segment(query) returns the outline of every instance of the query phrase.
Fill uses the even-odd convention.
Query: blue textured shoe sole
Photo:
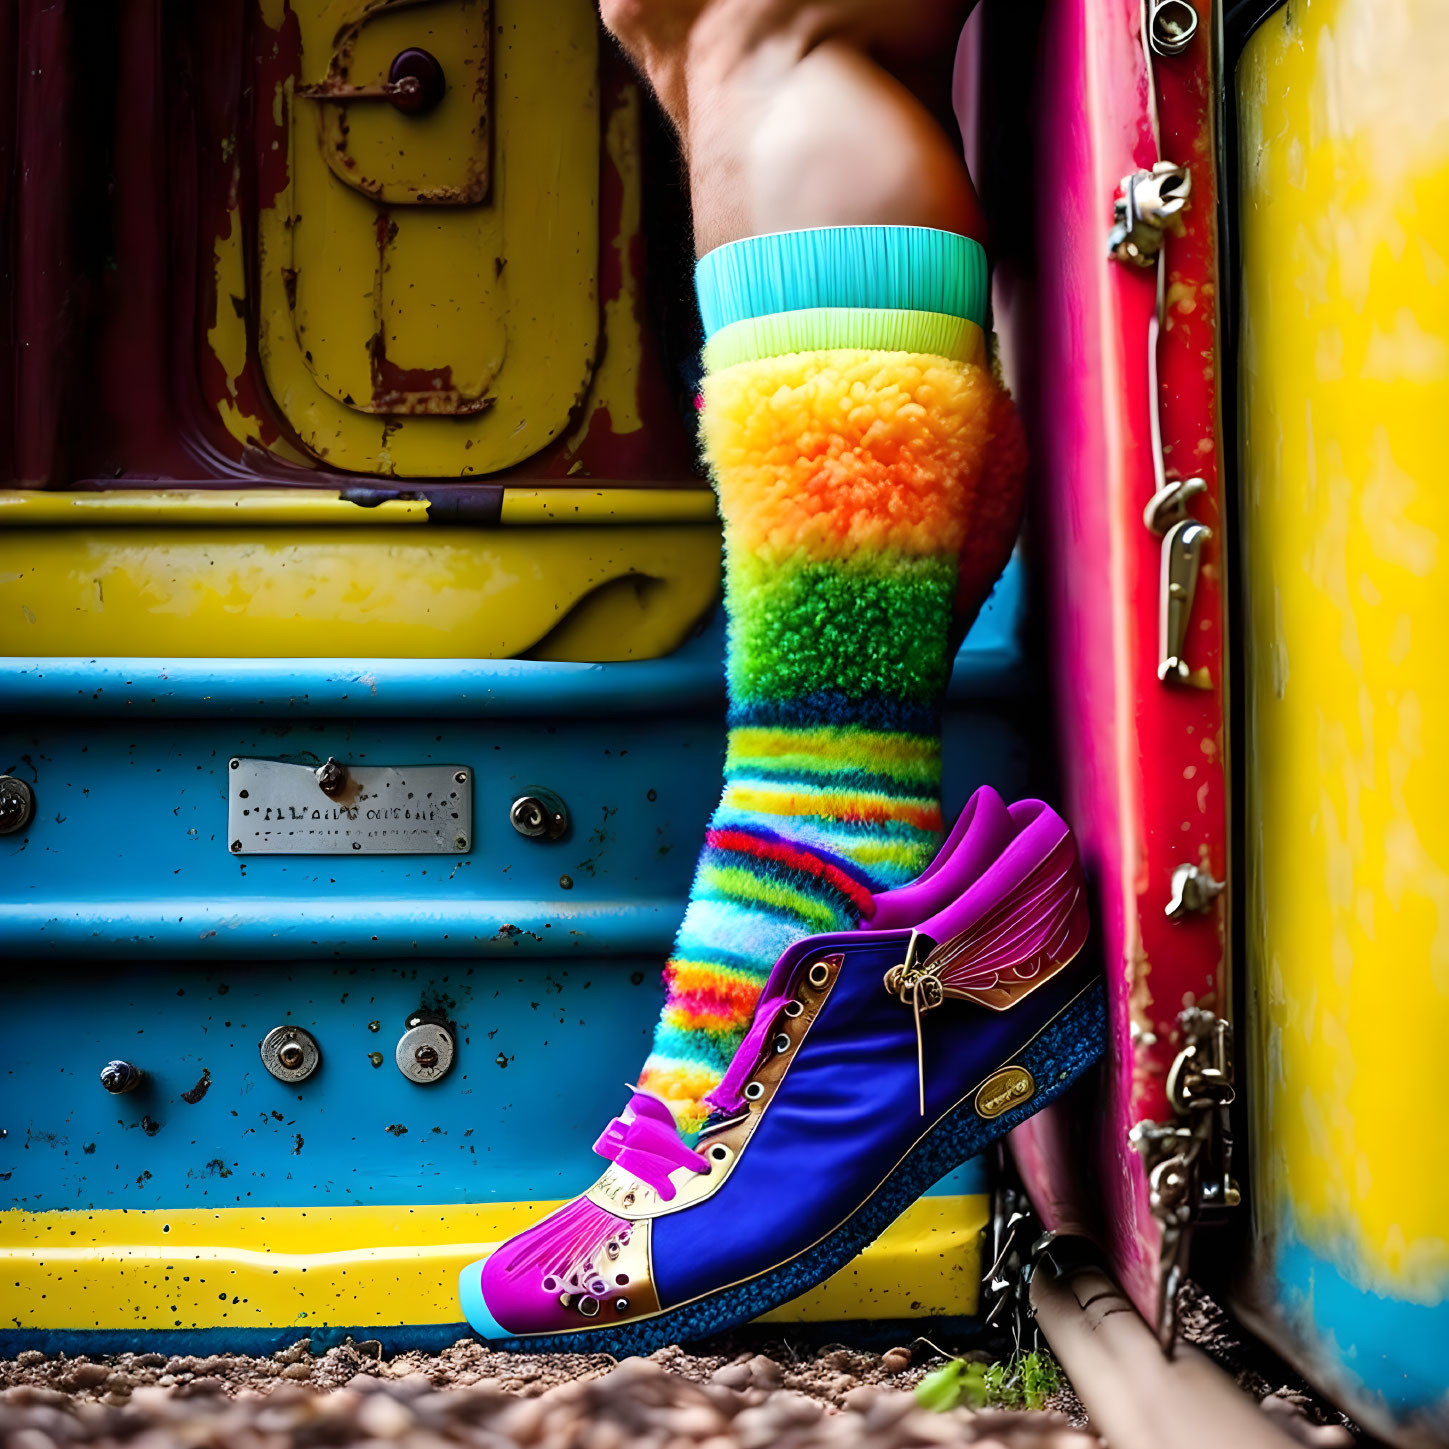
[[[924,1190],[1056,1099],[1102,1055],[1106,1026],[1105,987],[1100,980],[1087,988],[1028,1044],[998,1064],[1026,1066],[1039,1089],[1027,1103],[992,1120],[982,1120],[974,1110],[974,1092],[912,1150],[853,1217],[804,1254],[749,1281],[638,1322],[605,1329],[581,1329],[562,1334],[489,1338],[490,1347],[538,1352],[592,1352],[622,1357],[647,1354],[669,1344],[690,1342],[742,1325],[828,1278],[876,1239]],[[489,1325],[500,1326],[485,1312]]]

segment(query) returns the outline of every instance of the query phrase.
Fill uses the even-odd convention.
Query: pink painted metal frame
[[[1185,54],[1148,59],[1140,0],[1045,0],[1030,120],[1035,140],[1035,276],[998,278],[997,326],[1006,336],[1031,426],[1036,469],[1033,531],[1041,552],[1066,810],[1092,881],[1099,938],[1109,984],[1112,1036],[1100,1094],[1086,1123],[1053,1108],[1014,1133],[1013,1152],[1045,1225],[1098,1238],[1125,1289],[1150,1322],[1157,1318],[1162,1234],[1150,1208],[1146,1169],[1128,1136],[1136,1123],[1170,1119],[1165,1077],[1180,1045],[1177,1016],[1187,1004],[1227,1014],[1224,895],[1204,913],[1173,921],[1165,915],[1174,868],[1191,863],[1227,879],[1226,674],[1217,402],[1216,223],[1209,14]],[[1164,685],[1157,674],[1161,541],[1142,520],[1155,486],[1151,356],[1157,301],[1156,271],[1109,260],[1106,243],[1121,179],[1163,158],[1190,167],[1193,194],[1184,225],[1166,240],[1165,314],[1157,348],[1161,438],[1166,478],[1200,477],[1207,486],[1189,512],[1213,530],[1199,579],[1186,656],[1200,683]],[[1087,1161],[1071,1147],[1086,1134]]]

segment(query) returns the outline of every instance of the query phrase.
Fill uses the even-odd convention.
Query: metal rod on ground
[[[1163,1355],[1150,1328],[1113,1280],[1097,1265],[1063,1267],[1053,1263],[1050,1251],[1039,1260],[1031,1278],[1030,1295],[1039,1326],[1090,1416],[1093,1428],[1115,1449],[1276,1449],[1294,1445],[1210,1359],[1194,1348],[1181,1345],[1171,1361]]]

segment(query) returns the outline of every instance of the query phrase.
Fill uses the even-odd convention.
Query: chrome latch
[[[1212,536],[1211,528],[1191,520],[1184,520],[1170,527],[1163,540],[1161,562],[1158,678],[1165,683],[1188,683],[1191,678],[1191,671],[1184,656],[1203,549]]]
[[[1176,1335],[1178,1293],[1186,1271],[1191,1230],[1217,1220],[1240,1203],[1240,1192],[1232,1174],[1233,1135],[1230,1108],[1234,1098],[1231,1026],[1212,1012],[1190,1007],[1178,1017],[1183,1045],[1169,1071],[1166,1088],[1175,1116],[1170,1123],[1141,1122],[1131,1130],[1130,1141],[1142,1156],[1148,1173],[1151,1210],[1160,1223],[1162,1237],[1158,1311],[1158,1338],[1164,1350],[1171,1354]]]
[[[1191,191],[1190,171],[1186,168],[1167,161],[1158,161],[1150,171],[1139,170],[1123,178],[1114,205],[1114,224],[1108,238],[1108,255],[1113,259],[1144,268],[1152,266],[1162,248],[1166,229],[1186,207]]]
[[[1200,477],[1167,480],[1158,487],[1144,509],[1143,522],[1151,532],[1160,537],[1166,534],[1170,528],[1187,519],[1187,506],[1191,499],[1206,492],[1206,481]]]
[[[1189,915],[1202,913],[1208,910],[1214,901],[1225,890],[1225,883],[1216,879],[1207,868],[1185,863],[1176,867],[1171,878],[1171,894],[1164,914],[1170,919],[1177,920]]]

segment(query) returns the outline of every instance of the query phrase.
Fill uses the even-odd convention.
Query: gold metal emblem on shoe
[[[990,1120],[1029,1101],[1035,1092],[1035,1083],[1029,1071],[1019,1066],[1008,1066],[993,1074],[979,1089],[975,1101],[975,1110],[982,1119]]]

